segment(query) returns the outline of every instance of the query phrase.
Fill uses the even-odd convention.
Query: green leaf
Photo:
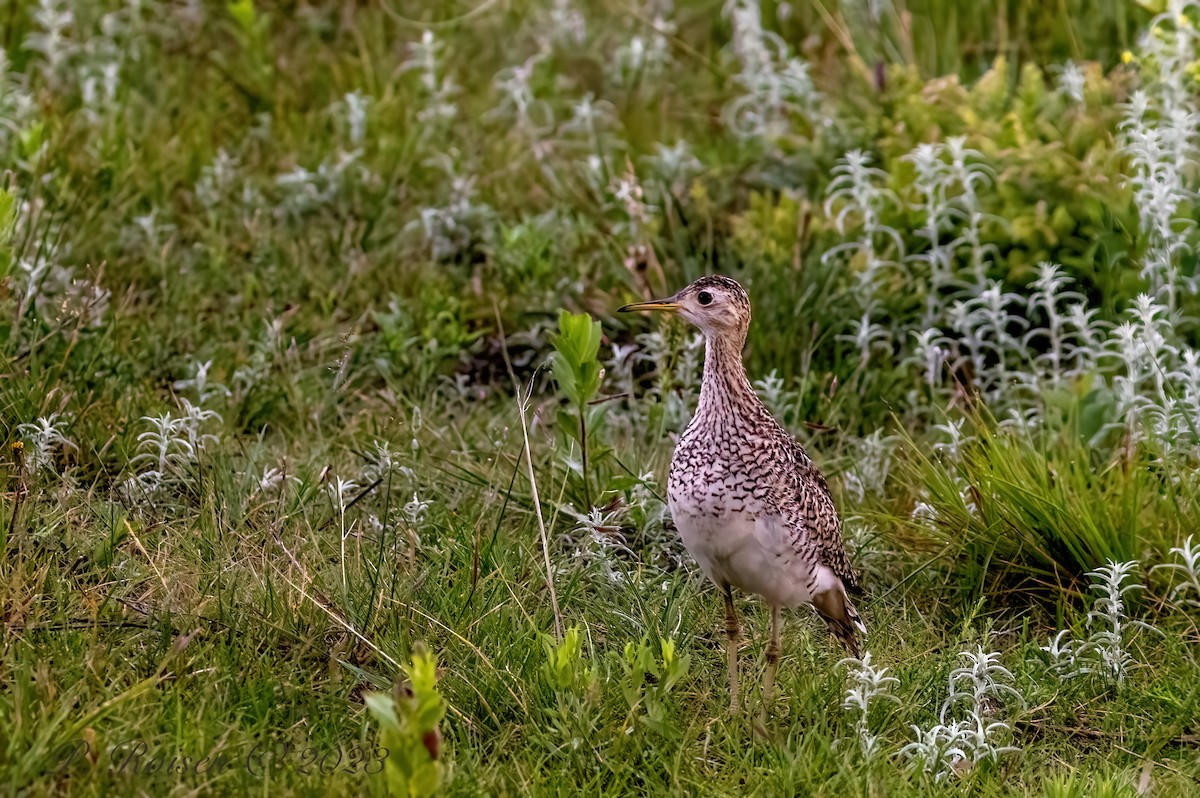
[[[257,28],[258,16],[253,0],[237,0],[228,4],[227,8],[230,14],[241,29],[248,34],[254,34]]]
[[[400,724],[396,713],[394,700],[389,694],[373,692],[364,695],[364,701],[369,711],[376,721],[382,727],[393,730],[399,730]]]
[[[559,429],[571,439],[581,444],[584,442],[580,440],[580,432],[578,420],[567,408],[563,407],[557,410],[556,415],[556,419]]]
[[[15,194],[0,187],[0,243],[6,242],[11,235],[15,221]]]
[[[558,319],[559,332],[552,341],[556,351],[552,367],[553,375],[561,392],[577,406],[583,406],[593,398],[598,391],[600,382],[600,366],[598,355],[602,335],[600,323],[586,314],[572,314],[563,310]]]
[[[44,141],[45,123],[40,121],[29,125],[20,133],[19,137],[20,151],[23,158],[28,159],[33,157],[42,146]]]
[[[403,666],[411,694],[368,693],[364,698],[367,708],[380,727],[380,743],[390,751],[385,767],[389,794],[422,798],[433,795],[440,789],[445,769],[440,759],[440,732],[438,726],[448,710],[446,702],[437,690],[437,661],[435,655],[428,651],[416,650],[410,664]]]
[[[569,398],[573,404],[578,404],[577,398],[578,394],[578,384],[574,367],[563,352],[556,352],[552,362],[552,374],[559,388],[560,392]]]

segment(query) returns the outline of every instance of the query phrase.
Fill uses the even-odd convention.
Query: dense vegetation
[[[12,794],[455,794],[1190,795],[1200,778],[1200,303],[1196,253],[1200,176],[1200,6],[1180,0],[1029,1],[517,0],[392,4],[10,0],[0,17],[0,781]],[[614,316],[620,303],[664,295],[712,271],[742,281],[755,304],[746,361],[759,392],[829,476],[864,584],[869,656],[847,662],[809,612],[788,614],[778,700],[766,730],[752,728],[767,613],[744,596],[747,715],[727,713],[720,600],[676,541],[662,497],[672,443],[694,407],[704,342],[678,321]]]

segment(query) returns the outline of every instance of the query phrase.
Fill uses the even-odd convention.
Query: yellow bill
[[[666,311],[667,312],[674,312],[680,309],[680,305],[674,301],[674,297],[661,300],[657,300],[628,304],[618,309],[618,312]]]

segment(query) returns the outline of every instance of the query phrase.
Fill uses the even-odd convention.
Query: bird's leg
[[[733,602],[732,588],[726,584],[724,588],[724,599],[726,618],[727,646],[727,661],[729,674],[730,696],[730,712],[736,714],[739,710],[738,667],[738,643],[740,635],[740,630],[737,616]]]
[[[767,711],[773,697],[773,692],[776,673],[781,653],[781,607],[777,605],[771,605],[770,636],[765,650],[766,668],[762,697],[762,705],[760,715],[760,723],[765,729],[767,722]]]

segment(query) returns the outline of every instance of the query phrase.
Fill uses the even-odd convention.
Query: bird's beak
[[[664,311],[673,313],[678,311],[681,306],[676,300],[677,295],[664,299],[628,304],[618,309],[619,312]]]

